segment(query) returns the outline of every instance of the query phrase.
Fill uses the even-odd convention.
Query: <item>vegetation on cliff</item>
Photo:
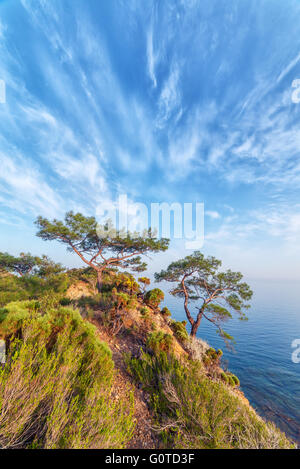
[[[293,444],[272,424],[266,422],[256,414],[240,390],[238,378],[221,367],[222,351],[214,349],[186,329],[187,321],[173,321],[168,307],[160,307],[165,295],[159,288],[152,288],[148,277],[140,277],[138,282],[131,273],[119,271],[119,261],[106,264],[101,273],[101,291],[99,291],[99,274],[93,266],[81,269],[65,269],[45,256],[37,257],[28,253],[17,257],[0,253],[0,338],[6,342],[6,364],[0,368],[0,448],[276,448],[292,448]],[[201,290],[206,305],[197,310],[205,317],[210,313],[216,323],[229,315],[215,305],[221,299],[215,292],[218,285],[222,287],[227,305],[243,317],[244,300],[250,300],[252,292],[236,272],[217,273],[219,264],[206,259],[198,252],[157,274],[157,280],[163,279],[180,282],[174,291],[185,298],[184,287],[188,296],[187,306],[189,311],[189,301],[199,301]],[[56,228],[43,221],[48,231]],[[155,250],[162,250],[157,243]],[[72,235],[80,229],[76,226]]]
[[[114,381],[114,365],[111,352],[107,345],[99,340],[95,326],[83,320],[80,314],[72,308],[42,309],[36,301],[11,302],[0,311],[0,334],[7,342],[7,357],[6,364],[0,372],[0,448],[122,448],[130,438],[134,429],[133,408],[133,401],[129,391],[126,398],[117,400],[112,398],[112,389]]]

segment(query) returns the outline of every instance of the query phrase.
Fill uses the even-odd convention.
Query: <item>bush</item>
[[[222,372],[220,376],[222,381],[227,384],[229,383],[229,379],[228,375],[224,372]]]
[[[203,362],[206,367],[211,374],[214,374],[219,367],[220,365],[220,360],[223,354],[224,353],[220,350],[216,351],[215,349],[210,347],[206,351],[204,356],[203,357]]]
[[[142,307],[140,310],[141,316],[145,319],[149,318],[149,309],[146,307]]]
[[[77,306],[81,308],[99,308],[101,304],[102,303],[106,304],[106,298],[110,296],[112,296],[105,293],[102,294],[98,293],[97,295],[91,296],[81,296],[76,302]]]
[[[184,344],[188,342],[189,338],[189,336],[186,330],[185,321],[183,322],[178,322],[174,321],[171,323],[171,327],[174,332],[177,339]]]
[[[154,308],[158,308],[160,302],[164,300],[164,295],[163,291],[158,288],[155,288],[146,292],[144,299],[145,303]]]
[[[0,277],[0,307],[4,306],[8,303],[12,301],[24,300],[28,299],[30,295],[28,291],[25,290],[24,286],[18,277],[10,274],[4,275],[2,274]]]
[[[162,308],[161,313],[164,317],[171,317],[171,313],[169,309],[167,307],[163,307],[165,308]]]
[[[61,306],[69,306],[72,302],[69,298],[65,297],[64,297],[59,301],[61,302],[59,302]]]
[[[233,387],[235,386],[235,382],[230,374],[227,375],[228,379],[228,384]]]
[[[20,278],[14,275],[0,275],[0,307],[4,306],[8,303],[15,301],[21,301],[35,299],[40,301],[46,308],[49,306],[51,307],[59,305],[60,300],[64,297],[69,285],[69,280],[68,275],[64,273],[59,273],[46,278],[41,278],[37,276],[26,276]]]
[[[189,362],[189,366],[185,366],[173,357],[164,353],[153,356],[143,353],[140,359],[127,356],[126,361],[130,373],[149,395],[154,422],[153,426],[161,435],[164,449],[176,448],[191,449],[246,448],[291,448],[292,446],[283,433],[276,429],[274,425],[266,423],[236,395],[228,390],[227,386],[220,381],[213,381],[205,376],[201,371],[197,362]]]
[[[234,375],[232,375],[232,378],[235,383],[235,385],[239,387],[240,386],[240,382],[238,377]]]
[[[227,383],[232,386],[234,387],[238,387],[240,386],[240,382],[238,378],[238,377],[231,373],[227,373]]]
[[[173,339],[171,335],[163,332],[164,331],[156,331],[158,332],[153,332],[149,334],[147,339],[146,346],[150,349],[155,353],[157,353],[163,351],[170,351],[171,348],[173,343]]]
[[[143,294],[145,294],[147,286],[150,285],[151,282],[149,278],[145,277],[142,277],[138,278],[138,280],[141,284],[142,282],[143,288]]]
[[[88,268],[75,268],[68,270],[67,275],[70,280],[70,284],[79,281],[83,281],[88,283],[94,288],[96,287],[97,279],[97,275],[96,271],[92,268],[90,267],[86,267]]]
[[[70,308],[62,308],[47,311],[43,316],[37,309],[37,301],[9,303],[0,314],[0,336],[9,340],[8,359],[0,374],[0,448],[124,448],[131,437],[134,426],[132,397],[128,400],[114,400],[110,397],[114,375],[114,366],[110,350],[107,345],[99,340],[94,326],[84,321],[78,312]]]
[[[138,283],[136,281],[132,274],[131,274],[127,272],[125,273],[118,273],[112,276],[111,281],[113,286],[117,287],[118,290],[132,294],[136,294],[140,292],[140,287]]]
[[[146,329],[150,328],[148,327],[150,326],[152,330],[154,330],[152,326],[153,325],[152,318],[153,320],[151,313],[150,315],[150,310],[146,307],[141,307],[140,312],[141,315],[144,321]]]
[[[135,295],[130,295],[126,293],[122,292],[118,292],[116,288],[113,288],[112,292],[114,301],[114,305],[117,311],[132,310],[136,308],[137,304],[137,300]]]
[[[191,359],[196,361],[203,362],[203,360],[207,350],[209,349],[209,345],[204,341],[201,339],[194,337],[190,337],[190,338],[187,344],[186,343],[186,348],[188,352],[190,355]]]

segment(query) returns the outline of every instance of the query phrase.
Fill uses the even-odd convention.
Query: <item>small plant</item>
[[[117,273],[113,278],[113,284],[117,287],[118,291],[122,291],[131,294],[135,294],[140,292],[140,287],[133,276],[129,273],[125,272],[127,273]]]
[[[130,295],[126,293],[122,292],[118,292],[116,288],[113,288],[112,293],[114,300],[114,305],[117,311],[131,310],[135,308],[137,303],[136,302],[136,296],[134,295]]]
[[[86,307],[95,308],[99,307],[101,296],[99,293],[98,295],[92,296],[83,296],[77,300],[77,303],[78,307],[82,307],[84,308]]]
[[[240,386],[240,382],[238,378],[238,377],[231,373],[227,372],[221,372],[220,377],[223,382],[233,387],[238,387]]]
[[[169,309],[166,306],[162,308],[161,313],[164,317],[171,317],[171,313]]]
[[[235,384],[238,388],[240,385],[240,381],[238,377],[234,375],[232,375],[232,378],[235,383]]]
[[[197,360],[195,361],[203,362],[203,360],[207,350],[209,349],[209,345],[204,341],[201,339],[194,337],[190,337],[189,341],[185,346],[192,360]]]
[[[181,322],[177,321],[173,321],[171,325],[171,327],[174,332],[176,337],[180,342],[185,343],[189,340],[189,336],[186,330],[186,321]]]
[[[142,289],[143,287],[143,295],[145,295],[147,286],[151,285],[149,284],[151,283],[149,278],[145,277],[141,277],[137,279],[139,280],[138,281],[143,285]]]
[[[148,291],[145,295],[144,300],[145,298],[145,303],[154,308],[158,308],[159,304],[164,300],[164,295],[163,291],[158,288],[154,288],[154,289]]]
[[[223,354],[223,353],[220,349],[217,351],[213,348],[209,348],[206,353],[207,356],[210,360],[215,361],[219,360]]]
[[[69,298],[65,297],[61,299],[59,303],[60,303],[61,306],[69,306],[71,304],[71,300]]]
[[[231,375],[227,375],[228,377],[228,384],[233,387],[235,386],[235,381],[233,379]]]
[[[220,376],[221,380],[225,383],[227,384],[229,383],[229,379],[227,374],[224,372],[222,372]]]
[[[234,387],[238,387],[240,386],[240,382],[238,378],[238,377],[231,373],[227,373],[228,379],[229,384]]]
[[[171,335],[163,332],[164,331],[159,331],[155,332],[149,333],[146,344],[147,348],[151,349],[154,353],[158,353],[162,351],[168,352],[171,348],[173,343],[173,339]]]
[[[141,316],[145,319],[148,319],[149,317],[149,309],[146,307],[142,307],[140,310],[140,312]]]
[[[202,360],[207,370],[210,375],[216,377],[214,376],[218,375],[218,370],[220,366],[220,361],[222,354],[223,354],[221,350],[216,351],[214,348],[210,347],[211,348],[208,348]]]

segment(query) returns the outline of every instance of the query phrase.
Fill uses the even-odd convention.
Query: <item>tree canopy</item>
[[[165,251],[168,248],[169,240],[165,238],[157,239],[154,233],[149,229],[146,234],[142,235],[134,233],[119,231],[112,229],[108,223],[104,225],[99,225],[95,217],[87,217],[80,213],[74,213],[71,211],[66,213],[64,221],[55,220],[51,221],[41,216],[37,218],[36,223],[39,229],[37,236],[45,240],[55,240],[65,245],[69,251],[77,254],[83,262],[97,271],[98,281],[98,288],[101,289],[102,277],[103,271],[108,270],[114,267],[126,268],[134,271],[141,272],[146,269],[146,263],[142,261],[141,256],[153,252]]]
[[[62,265],[51,260],[48,256],[44,255],[42,257],[34,256],[30,253],[22,253],[17,257],[13,256],[8,253],[0,253],[0,270],[20,275],[22,277],[30,275],[37,275],[41,277],[47,277],[53,274],[60,273],[64,271],[64,267]]]
[[[233,340],[221,327],[222,323],[231,318],[233,312],[237,313],[239,319],[246,320],[247,318],[244,311],[251,306],[245,302],[250,300],[253,293],[248,284],[242,281],[243,275],[239,272],[234,272],[230,270],[223,272],[218,270],[221,266],[221,261],[211,256],[205,257],[200,251],[196,251],[191,255],[187,256],[183,259],[174,262],[169,265],[167,269],[155,274],[155,280],[159,282],[164,280],[173,283],[177,285],[169,292],[173,295],[184,299],[184,306],[187,317],[191,325],[191,335],[195,336],[199,327],[203,317],[212,323],[216,326],[220,335],[226,340]],[[196,304],[195,308],[197,312],[193,318],[190,308],[191,303]]]
[[[33,256],[29,253],[22,253],[17,257],[11,255],[7,253],[0,253],[0,266],[1,270],[6,271],[12,273],[16,273],[22,276],[30,274],[36,269],[40,262],[40,258],[36,256]]]

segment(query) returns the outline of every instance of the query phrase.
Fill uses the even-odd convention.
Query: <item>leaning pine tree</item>
[[[177,297],[183,298],[185,313],[191,325],[191,336],[195,337],[201,322],[202,318],[204,318],[216,326],[220,335],[226,340],[234,339],[224,331],[221,326],[223,322],[231,318],[233,312],[238,314],[239,319],[244,320],[248,319],[243,311],[251,306],[245,302],[250,300],[253,293],[248,284],[242,281],[243,275],[239,272],[233,272],[230,270],[223,272],[219,271],[222,262],[211,256],[206,258],[201,252],[195,251],[193,254],[170,264],[167,269],[155,274],[156,281],[165,281],[177,283],[175,288],[169,293]],[[195,308],[197,312],[193,318],[190,305],[191,301],[195,303]]]
[[[19,275],[21,277],[27,276],[37,272],[37,270],[42,261],[42,259],[36,256],[34,256],[29,253],[21,253],[17,258],[7,253],[2,253],[1,251],[0,256],[0,270]]]
[[[110,223],[100,226],[94,217],[87,217],[79,213],[75,214],[71,211],[65,215],[65,221],[59,221],[55,219],[51,221],[40,216],[35,222],[39,229],[37,236],[45,240],[55,240],[67,246],[68,250],[77,254],[82,261],[97,272],[97,286],[99,291],[101,291],[103,273],[114,267],[126,268],[134,271],[141,272],[146,269],[146,264],[142,261],[141,256],[150,253],[168,250],[169,240],[164,238],[158,240],[149,228],[145,235],[140,235],[136,233],[132,234],[128,232],[118,231],[112,227]]]

